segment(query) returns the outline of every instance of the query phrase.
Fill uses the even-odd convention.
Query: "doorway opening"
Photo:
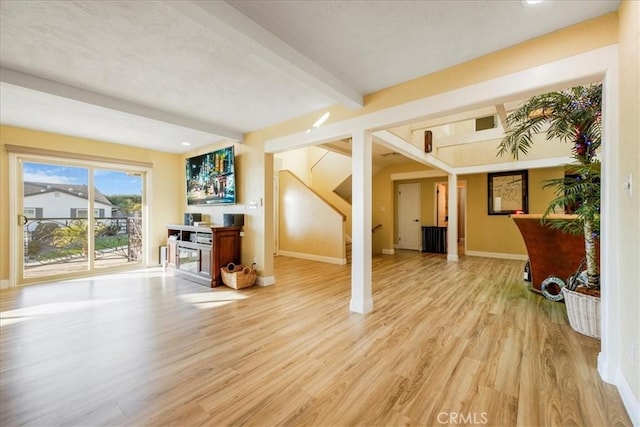
[[[457,190],[458,218],[458,254],[462,255],[466,253],[466,218],[467,188],[466,181],[459,181]],[[437,182],[435,185],[435,211],[436,225],[439,227],[448,227],[449,204],[448,199],[449,195],[448,182]]]

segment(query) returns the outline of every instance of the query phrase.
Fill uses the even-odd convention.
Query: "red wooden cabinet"
[[[176,274],[198,283],[213,287],[223,284],[220,269],[231,262],[239,264],[241,255],[240,236],[241,227],[236,226],[226,227],[219,226],[209,227],[200,227],[181,225],[167,225],[168,241],[168,267],[173,268]]]

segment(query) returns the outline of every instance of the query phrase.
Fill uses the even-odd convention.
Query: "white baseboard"
[[[8,289],[10,287],[9,282],[9,280],[5,280],[0,280],[0,289]]]
[[[465,255],[469,256],[473,256],[502,259],[519,260],[526,261],[529,257],[526,255],[515,254],[503,253],[488,252],[480,251],[472,251],[466,250]]]
[[[373,302],[371,298],[369,298],[363,301],[356,301],[352,298],[350,302],[350,311],[356,313],[365,314],[369,313],[373,311]]]
[[[387,249],[382,248],[382,254],[388,255],[392,255],[395,254],[395,250],[393,248]]]
[[[597,369],[601,379],[606,382],[615,386],[616,382],[616,373],[611,370],[607,360],[603,351],[598,353],[597,362]]]
[[[414,248],[410,248],[402,247],[399,245],[398,244],[394,244],[394,249],[408,250],[421,251],[421,246],[420,246]]]
[[[328,263],[342,265],[346,265],[347,263],[346,259],[342,258],[322,256],[318,255],[279,250],[278,255],[279,255],[297,258]]]
[[[640,427],[640,400],[634,394],[624,376],[618,368],[616,378],[616,385],[622,400],[633,426]]]
[[[275,277],[273,276],[258,276],[256,282],[257,286],[266,287],[266,286],[270,286],[275,284]]]
[[[447,261],[459,261],[459,256],[456,254],[447,254]]]

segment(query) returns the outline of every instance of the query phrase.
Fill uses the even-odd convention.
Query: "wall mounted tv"
[[[201,205],[232,204],[236,203],[235,166],[234,147],[229,147],[186,159],[186,169],[187,201],[188,205]]]

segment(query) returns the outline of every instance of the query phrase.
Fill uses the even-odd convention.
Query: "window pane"
[[[87,222],[76,218],[86,218],[88,203],[88,170],[84,168],[52,164],[29,162],[23,162],[23,201],[24,213],[28,220],[23,229],[23,245],[24,249],[23,278],[28,279],[39,278],[72,271],[84,271],[88,269],[87,246]]]
[[[96,189],[96,194],[94,205],[96,211],[95,242],[96,254],[95,267],[99,268],[140,262],[142,258],[142,200],[143,178],[141,174],[127,171],[95,169],[94,174],[94,182]]]

